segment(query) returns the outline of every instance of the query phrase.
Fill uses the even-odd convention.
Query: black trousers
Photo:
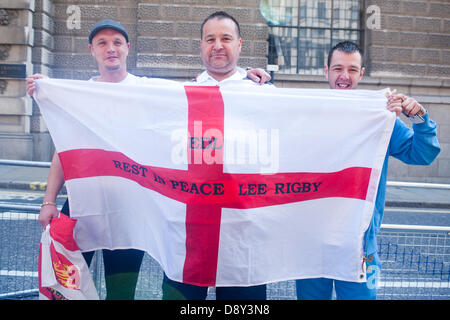
[[[163,293],[163,300],[206,300],[208,287],[204,287],[181,283],[171,280],[164,274],[162,287]],[[258,285],[260,286],[240,287],[216,287],[216,300],[266,300],[266,285]]]

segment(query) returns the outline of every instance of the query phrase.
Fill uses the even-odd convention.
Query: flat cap
[[[125,38],[128,43],[129,39],[128,34],[124,27],[118,22],[113,20],[107,19],[100,21],[93,26],[90,32],[89,37],[89,43],[92,43],[92,40],[97,33],[104,29],[112,29],[117,31],[121,33]]]

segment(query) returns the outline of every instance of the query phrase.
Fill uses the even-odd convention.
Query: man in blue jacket
[[[367,282],[361,283],[322,278],[296,280],[297,296],[299,300],[328,300],[332,298],[334,284],[337,299],[344,300],[375,300],[377,293],[376,281],[379,275],[381,264],[377,252],[377,243],[376,238],[380,228],[384,212],[388,163],[388,159],[390,155],[410,165],[430,165],[440,152],[440,146],[436,136],[436,123],[430,119],[428,112],[423,106],[414,99],[395,92],[389,97],[387,109],[398,114],[403,113],[413,121],[412,129],[409,128],[397,117],[384,162],[379,184],[373,217],[369,227],[365,234],[364,252],[365,256]],[[356,88],[364,73],[362,50],[354,43],[346,41],[338,44],[330,51],[325,73],[331,89],[351,90]]]

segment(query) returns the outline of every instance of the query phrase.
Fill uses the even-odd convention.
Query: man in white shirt
[[[191,85],[230,87],[255,86],[258,84],[247,78],[246,71],[238,67],[237,64],[241,51],[242,43],[239,24],[233,17],[224,12],[216,12],[204,20],[201,29],[201,40],[200,44],[201,52],[201,57],[206,69]],[[204,287],[177,282],[170,279],[164,274],[163,285],[163,299],[167,300],[176,299],[201,300],[206,299],[208,287]],[[240,287],[216,287],[216,300],[266,300],[266,285],[258,285],[260,286]]]
[[[224,12],[216,12],[206,19],[203,23],[201,29],[201,36],[202,38],[200,43],[201,49],[200,55],[203,63],[206,69],[202,74],[198,76],[194,84],[212,86],[237,86],[247,85],[251,86],[258,85],[254,78],[249,79],[246,71],[237,66],[242,46],[242,40],[240,36],[240,28],[238,22],[231,16]]]
[[[89,35],[89,48],[98,65],[99,76],[88,80],[93,81],[129,84],[138,83],[140,78],[127,73],[126,63],[130,45],[127,32],[121,24],[115,21],[107,19],[99,22],[93,26]],[[104,249],[103,254],[107,295],[105,299],[133,299],[139,272],[144,253],[143,251],[132,249],[108,250]],[[43,227],[50,223],[53,218],[58,216],[59,212],[56,206],[56,199],[64,183],[64,175],[57,152],[55,152],[51,163],[46,190],[38,219]],[[44,77],[38,74],[30,76],[27,80],[27,91],[32,97],[35,87],[35,80]],[[89,266],[94,252],[87,252],[82,254]],[[69,204],[67,199],[61,211],[65,215],[70,215]]]

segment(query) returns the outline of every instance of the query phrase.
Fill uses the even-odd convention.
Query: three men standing
[[[436,157],[441,149],[436,138],[436,124],[430,119],[427,111],[415,100],[400,94],[393,94],[389,99],[387,108],[398,115],[402,112],[411,117],[418,115],[423,118],[423,122],[414,124],[412,129],[407,128],[401,120],[397,118],[383,167],[372,221],[366,233],[364,245],[369,278],[369,272],[381,267],[377,252],[376,237],[383,217],[388,159],[391,155],[409,164],[429,165]],[[200,55],[206,70],[191,85],[230,87],[235,86],[256,86],[255,82],[247,78],[247,72],[237,66],[242,46],[239,23],[225,12],[216,12],[205,19],[201,27]],[[133,76],[126,71],[126,59],[129,48],[128,35],[121,25],[108,19],[94,26],[89,37],[89,47],[98,64],[100,76],[91,80],[118,83],[139,83],[141,78]],[[345,42],[339,44],[330,51],[329,58],[325,71],[331,89],[355,89],[364,75],[362,51],[353,43]],[[299,299],[331,299],[334,284],[338,299],[376,299],[376,288],[364,283],[357,283],[321,278],[297,280],[297,294]],[[111,250],[111,262],[105,261],[105,267],[112,266],[111,284],[107,281],[108,297],[130,298],[134,297],[134,291],[143,253],[137,250],[131,251],[125,250],[132,255],[126,258],[113,258],[118,254],[119,250]],[[58,157],[55,152],[50,172],[48,186],[39,220],[44,226],[58,214],[55,203],[56,197],[64,183],[64,179]],[[163,286],[163,299],[205,299],[207,295],[207,288],[176,282],[164,275]],[[266,285],[262,286],[217,288],[216,293],[217,299],[247,299],[258,300],[266,299]],[[32,94],[34,87],[34,78],[30,77],[28,92]],[[129,265],[116,271],[114,266],[121,266],[125,259]],[[113,292],[119,292],[127,287],[126,293],[121,292],[117,297]],[[67,202],[65,208],[64,212],[68,213]]]

